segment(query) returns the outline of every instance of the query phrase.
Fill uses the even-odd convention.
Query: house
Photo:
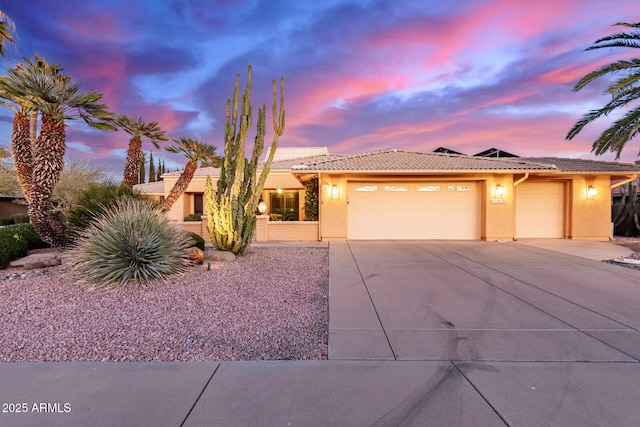
[[[481,157],[442,153],[387,150],[350,155],[334,155],[325,149],[308,153],[289,148],[273,163],[261,196],[267,207],[266,214],[279,213],[293,221],[271,221],[268,216],[259,216],[256,236],[257,240],[414,239],[457,239],[510,240],[520,238],[561,238],[607,240],[611,235],[611,189],[638,178],[640,166],[612,162],[544,157],[538,158]],[[204,168],[198,170],[186,193],[169,212],[169,217],[177,221],[194,212],[204,212],[202,198],[207,174],[215,180],[219,173],[218,169]],[[304,199],[307,183],[318,181],[319,221],[304,221]],[[164,193],[168,194],[180,172],[164,174]]]
[[[26,200],[22,194],[0,194],[0,218],[8,218],[16,214],[27,214],[28,206]]]

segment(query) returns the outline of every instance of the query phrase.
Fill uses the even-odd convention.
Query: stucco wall
[[[510,240],[514,238],[515,234],[515,205],[514,201],[515,189],[513,185],[514,181],[513,175],[492,175],[486,177],[486,180],[480,182],[480,193],[481,237],[484,240]],[[503,189],[504,195],[500,196],[496,193],[496,189],[499,184]]]
[[[611,234],[611,181],[609,176],[574,176],[569,190],[571,201],[570,208],[568,214],[568,237],[575,239],[604,240],[608,240]],[[597,195],[592,198],[587,197],[587,189],[589,185],[594,186],[597,191]]]
[[[347,235],[347,181],[344,176],[334,175],[322,175],[319,181],[320,238],[323,240],[342,239],[346,239]],[[337,197],[332,195],[332,189],[333,185],[337,185],[338,193]]]

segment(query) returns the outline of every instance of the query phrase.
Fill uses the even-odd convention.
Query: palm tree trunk
[[[132,188],[139,176],[141,162],[143,157],[142,146],[142,142],[140,138],[132,138],[129,143],[122,185]]]
[[[166,199],[164,201],[160,208],[161,212],[165,212],[169,211],[172,206],[181,195],[185,192],[191,181],[194,175],[197,168],[197,162],[189,161],[181,175],[174,185]]]
[[[38,118],[39,114],[37,110],[33,110],[31,113],[30,126],[30,137],[32,146],[36,144],[35,143],[37,136],[37,128]]]
[[[28,203],[30,200],[30,191],[32,183],[32,146],[29,134],[29,115],[17,113],[14,117],[13,121],[12,140],[11,148],[18,181],[24,196]]]
[[[66,147],[65,140],[65,121],[53,119],[47,116],[43,116],[40,136],[36,139],[33,167],[33,177],[30,195],[31,202],[28,209],[30,220],[36,232],[42,240],[54,246],[62,246],[66,244],[66,236],[64,223],[59,218],[52,215],[51,199],[54,188],[58,181],[64,165],[64,155]]]

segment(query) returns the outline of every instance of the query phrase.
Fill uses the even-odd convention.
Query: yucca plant
[[[81,233],[70,253],[71,257],[71,272],[77,275],[82,286],[89,290],[103,289],[114,290],[131,284],[146,287],[174,276],[183,274],[190,263],[187,257],[187,249],[193,245],[193,240],[186,232],[171,225],[153,204],[145,200],[125,199],[106,211]]]

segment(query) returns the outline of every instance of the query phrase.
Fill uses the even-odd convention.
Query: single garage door
[[[524,182],[516,187],[516,236],[522,238],[563,238],[563,213],[564,185],[560,182]]]
[[[476,182],[426,183],[348,183],[348,239],[480,239],[480,216],[478,186]]]

